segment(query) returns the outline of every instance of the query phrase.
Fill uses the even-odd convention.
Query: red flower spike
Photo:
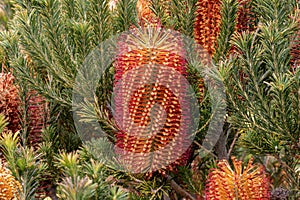
[[[48,112],[48,106],[44,98],[35,91],[31,90],[28,94],[28,115],[29,121],[28,128],[29,132],[28,141],[31,146],[38,146],[38,145],[41,141],[41,135],[42,129],[46,127],[47,123]]]
[[[221,4],[220,0],[199,0],[197,4],[198,8],[196,12],[196,18],[194,27],[194,33],[195,39],[203,48],[207,50],[210,55],[214,54],[215,50],[215,43],[220,31],[220,21],[221,23],[220,8]]]
[[[194,35],[195,39],[203,48],[207,50],[210,55],[213,55],[215,52],[216,42],[220,32],[221,14],[220,15],[221,9],[221,0],[199,0],[197,4],[198,8],[196,12],[196,18],[194,26]],[[249,31],[253,31],[255,28],[255,17],[252,11],[252,6],[251,4],[252,0],[239,0],[239,4],[237,20],[236,31],[240,32],[248,30]]]
[[[114,64],[115,70],[115,117],[121,131],[116,134],[116,152],[119,154],[121,162],[131,171],[137,173],[146,171],[151,174],[154,171],[161,169],[172,170],[176,164],[185,164],[191,153],[191,149],[188,149],[190,142],[188,133],[190,121],[190,116],[189,105],[187,99],[187,92],[188,84],[185,79],[187,75],[186,69],[187,64],[179,35],[167,32],[161,28],[159,24],[155,23],[148,25],[144,25],[141,29],[134,28],[129,35],[121,35],[118,44],[120,48]]]
[[[300,64],[300,31],[299,29],[298,31],[294,39],[293,40],[291,51],[291,57],[292,55],[291,63],[293,72],[295,73],[298,66],[299,68]],[[299,18],[297,21],[298,22],[298,26],[300,30],[300,20]],[[300,13],[300,9],[296,9],[298,10],[296,11],[299,16]]]
[[[8,124],[7,129],[15,133],[21,129],[21,122],[20,115],[22,111],[21,108],[22,103],[19,94],[19,89],[14,83],[14,76],[10,73],[0,73],[0,113],[3,113],[8,120]],[[45,127],[46,119],[46,109],[47,105],[44,99],[34,91],[31,90],[28,94],[27,99],[28,108],[27,112],[28,116],[28,124],[27,124],[29,132],[28,141],[30,145],[35,146],[40,142],[41,138],[41,130]]]
[[[14,79],[15,79],[12,73],[0,73],[0,113],[3,113],[8,120],[8,124],[7,129],[10,130],[15,133],[15,132],[19,131],[21,127],[20,124],[20,115],[19,108],[20,102],[19,91],[18,87],[14,84]]]
[[[254,31],[256,28],[256,22],[257,18],[254,13],[253,10],[252,0],[239,0],[238,16],[237,19],[236,31],[240,32],[240,33],[244,31]]]

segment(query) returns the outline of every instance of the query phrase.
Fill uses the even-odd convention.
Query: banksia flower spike
[[[19,94],[19,89],[14,82],[15,78],[10,71],[9,73],[0,73],[0,113],[4,114],[8,121],[7,129],[15,133],[21,129],[21,124],[20,113],[23,113],[21,106],[24,102],[21,101]],[[40,140],[41,136],[41,130],[43,129],[46,122],[45,115],[46,117],[46,111],[47,105],[42,97],[35,92],[36,91],[30,90],[32,91],[28,92],[26,100],[25,100],[28,107],[26,112],[28,116],[28,124],[27,124],[29,132],[28,139],[30,144],[34,146],[37,145]]]
[[[141,162],[146,156],[160,150],[162,155],[154,155],[153,162],[157,162],[153,168],[159,168],[160,161],[169,163],[180,151],[176,148],[184,148],[186,135],[179,136],[180,132],[185,132],[182,130],[188,130],[188,105],[184,105],[184,96],[187,88],[186,84],[179,75],[185,76],[185,71],[186,61],[179,55],[166,49],[150,48],[144,47],[123,53],[119,54],[114,65],[116,70],[115,81],[118,96],[115,100],[117,121],[124,132],[120,132],[117,136],[117,146],[124,150],[128,153],[128,159],[132,159],[129,166],[141,166],[136,155],[140,156]],[[171,149],[165,150],[163,148],[170,143],[178,144],[179,146],[172,146]],[[149,27],[145,29],[153,29],[152,32],[159,32],[159,27]],[[159,127],[160,122],[165,118],[166,123],[162,127]],[[171,44],[167,40],[165,44]],[[174,94],[176,88],[177,92]]]
[[[36,146],[41,142],[41,133],[43,128],[45,128],[47,121],[47,111],[48,113],[47,107],[47,103],[46,103],[44,98],[35,91],[31,90],[28,94],[28,99],[27,97],[28,103],[28,111],[29,125],[28,123],[29,131],[28,140],[29,144],[35,147]]]
[[[18,88],[14,83],[14,79],[15,79],[12,73],[0,73],[0,113],[3,113],[7,119],[8,120],[8,124],[7,128],[13,132],[17,132],[20,128],[19,107],[20,103],[19,92]]]
[[[198,8],[196,12],[196,16],[194,34],[195,40],[208,51],[209,54],[214,54],[215,50],[215,45],[217,37],[220,31],[220,26],[221,18],[220,11],[221,1],[219,0],[199,0],[197,4]]]
[[[244,31],[254,31],[256,27],[256,23],[257,17],[256,17],[254,12],[253,11],[253,0],[239,0],[239,7],[237,16],[237,20],[236,31],[240,32],[240,33]]]
[[[117,142],[117,151],[125,165],[130,170],[136,173],[145,172],[152,172],[158,169],[172,169],[171,163],[176,164],[183,164],[189,156],[190,150],[186,151],[190,145],[188,133],[190,120],[189,113],[189,105],[186,99],[188,85],[185,78],[187,75],[186,68],[187,64],[181,42],[179,34],[167,31],[162,29],[159,23],[152,22],[149,24],[145,24],[141,27],[132,29],[130,34],[121,35],[118,43],[119,49],[114,65],[116,71],[115,76],[115,117],[121,132],[116,134]],[[142,17],[148,17],[148,11],[143,12],[143,8],[139,15]]]
[[[218,169],[214,169],[209,173],[205,191],[207,200],[239,200],[237,199],[246,200],[270,200],[270,188],[269,180],[262,165],[253,165],[253,159],[251,159],[246,167],[242,167],[242,162],[234,158],[232,158],[234,169],[231,168],[227,160],[222,160],[217,163]]]
[[[20,183],[16,180],[8,169],[3,166],[1,160],[0,162],[0,199],[3,200],[15,200],[19,199],[18,196],[20,190],[21,192],[21,187]]]
[[[197,4],[198,8],[196,12],[196,18],[194,26],[194,35],[195,39],[203,48],[207,50],[210,55],[213,55],[215,52],[215,50],[217,39],[220,33],[222,2],[221,0],[199,0]],[[239,6],[237,14],[236,24],[236,31],[240,32],[248,30],[249,31],[253,31],[255,28],[255,21],[256,19],[252,10],[252,0],[239,0]]]
[[[300,19],[297,20],[298,24],[298,29],[299,29],[293,41],[291,51],[291,57],[292,55],[291,63],[293,71],[296,71],[296,68],[300,66]],[[296,16],[300,15],[300,9],[297,9],[297,14]]]

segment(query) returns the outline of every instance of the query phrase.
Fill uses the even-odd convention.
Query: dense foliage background
[[[2,159],[0,185],[0,199],[43,199],[47,197],[54,199],[197,199],[300,199],[300,193],[300,19],[299,1],[292,0],[137,0],[13,0],[0,2],[0,61],[2,68],[0,75],[0,143]],[[113,162],[109,163],[98,154],[97,147],[107,145],[106,141],[95,141],[84,143],[77,132],[73,121],[72,97],[76,76],[88,55],[102,42],[119,33],[147,24],[156,24],[179,32],[192,38],[205,49],[212,59],[212,64],[218,70],[211,70],[211,75],[223,83],[227,101],[226,119],[223,130],[213,151],[204,157],[199,154],[210,120],[214,115],[211,106],[210,92],[205,84],[202,76],[190,62],[186,68],[187,78],[197,94],[200,110],[200,123],[186,160],[177,163],[162,172],[156,172],[149,174],[133,174],[116,170]],[[98,84],[95,104],[84,102],[81,116],[86,122],[97,121],[108,134],[107,140],[114,142],[118,141],[118,130],[109,104],[117,67],[125,63],[117,61],[104,72]],[[164,54],[157,63],[167,60],[172,63],[172,58]],[[136,65],[135,54],[131,54],[132,59],[130,65]]]

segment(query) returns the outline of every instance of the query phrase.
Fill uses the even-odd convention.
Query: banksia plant
[[[0,162],[0,199],[3,200],[17,200],[19,195],[19,191],[21,191],[21,187],[20,183],[19,183],[8,169],[4,167],[1,161]]]
[[[244,130],[244,133],[239,136],[239,145],[243,147],[248,153],[267,156],[273,155],[279,163],[282,163],[281,168],[287,172],[287,176],[291,183],[288,189],[295,188],[299,188],[297,183],[299,175],[294,166],[298,165],[299,161],[298,153],[299,149],[300,126],[299,121],[299,68],[291,68],[291,58],[293,41],[299,30],[299,12],[296,10],[298,2],[293,0],[287,2],[283,2],[278,0],[256,0],[255,8],[255,12],[259,17],[258,30],[256,33],[252,32],[245,32],[241,34],[236,34],[232,42],[237,51],[230,56],[234,56],[225,67],[230,72],[226,76],[226,82],[231,124],[237,128]],[[245,75],[240,79],[240,71]]]
[[[12,141],[15,147],[3,152],[14,176],[21,182],[27,197],[37,197],[38,185],[44,182],[49,186],[59,186],[60,198],[95,199],[111,197],[128,198],[127,192],[145,199],[159,199],[202,198],[205,177],[215,154],[220,159],[237,153],[240,148],[254,155],[272,155],[282,163],[282,168],[300,171],[295,167],[299,148],[299,68],[290,68],[298,65],[299,44],[292,21],[293,17],[290,11],[296,9],[291,0],[191,0],[60,0],[18,1],[13,4],[15,15],[8,24],[8,30],[0,33],[0,44],[5,52],[2,60],[13,71],[21,93],[21,108],[15,112],[23,114],[21,126],[7,115],[8,123],[18,126],[14,131],[22,130],[18,136],[6,136],[6,141]],[[212,170],[208,178],[206,191],[208,199],[258,199],[269,198],[268,181],[262,166],[251,163],[244,167],[239,161],[233,160],[235,167],[231,169],[228,162],[220,161],[217,169]],[[66,168],[56,169],[55,156],[59,151],[74,152],[87,140],[91,140],[91,151],[85,159],[80,158],[70,169],[77,169],[66,175]],[[213,123],[219,113],[215,113],[214,92],[208,88],[215,85],[215,78],[205,87],[206,75],[222,79],[228,98],[220,103],[228,103],[224,113],[228,111],[227,117],[221,116],[219,124]],[[218,141],[213,151],[204,158],[192,161],[205,146],[207,129],[220,126],[221,137],[213,137]],[[204,69],[210,74],[198,74],[198,66],[194,66],[194,58],[203,54],[214,61],[212,66]],[[51,125],[43,134],[44,143],[38,147],[44,156],[38,156],[35,149],[22,146],[26,142],[36,147],[40,139],[40,130],[45,126],[44,116],[48,114],[48,106]],[[194,89],[200,104],[200,117],[194,117],[195,109],[190,108],[196,104],[190,102],[189,86]],[[184,39],[193,37],[207,52],[187,52],[194,47]],[[109,197],[110,182],[126,189],[126,195],[112,190]],[[107,167],[103,172],[95,164],[86,164],[91,158],[100,161],[99,165]],[[194,132],[192,141],[188,131],[198,119],[200,123]],[[34,170],[39,162],[47,162],[48,169]],[[291,171],[288,182],[296,186],[297,178]],[[211,88],[224,92],[221,84]],[[213,67],[219,68],[215,77]],[[226,127],[221,127],[226,119]],[[6,102],[0,106],[9,106]],[[15,98],[5,98],[11,101]],[[292,186],[289,191],[294,191]]]
[[[253,164],[253,159],[250,159],[246,167],[243,166],[242,161],[238,161],[236,158],[232,158],[234,168],[232,169],[230,165],[227,160],[222,160],[218,162],[217,167],[219,168],[211,169],[213,170],[209,173],[205,192],[207,200],[230,200],[234,199],[249,200],[270,200],[270,185],[268,177],[266,174],[263,166],[258,164]]]

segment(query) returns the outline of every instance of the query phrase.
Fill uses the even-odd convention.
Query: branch
[[[179,194],[182,196],[187,198],[191,200],[196,200],[195,197],[194,198],[191,194],[184,190],[181,186],[176,183],[170,175],[164,175],[166,179],[170,182],[172,189],[173,189]]]
[[[231,142],[230,148],[227,155],[228,159],[230,157],[231,153],[232,152],[237,139],[239,135],[239,132],[237,132],[234,137],[232,144]]]

